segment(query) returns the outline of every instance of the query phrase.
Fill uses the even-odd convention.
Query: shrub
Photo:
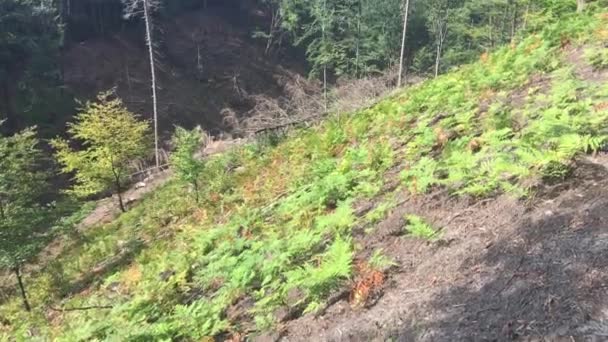
[[[172,139],[175,150],[170,158],[172,166],[175,171],[177,176],[180,180],[189,184],[192,186],[197,205],[200,201],[200,179],[205,166],[204,160],[199,156],[196,155],[205,142],[205,136],[201,128],[197,126],[194,130],[189,131],[181,127],[177,127]]]

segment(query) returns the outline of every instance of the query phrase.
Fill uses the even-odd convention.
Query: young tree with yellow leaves
[[[87,102],[75,118],[75,122],[69,123],[67,131],[72,138],[69,140],[58,138],[51,141],[51,145],[56,149],[56,157],[62,166],[62,172],[75,174],[73,187],[70,192],[80,197],[85,197],[111,189],[116,193],[120,209],[125,213],[126,210],[122,195],[130,174],[134,166],[134,160],[148,156],[150,152],[150,128],[148,122],[139,120],[136,116],[125,108],[121,100],[115,97],[112,91],[99,94],[97,102]],[[70,145],[78,145],[83,148],[75,150]]]

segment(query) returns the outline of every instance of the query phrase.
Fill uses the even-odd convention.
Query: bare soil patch
[[[598,83],[606,82],[608,79],[608,70],[597,70],[591,65],[590,65],[585,56],[585,46],[581,47],[577,47],[569,48],[566,54],[566,60],[569,64],[574,66],[574,71],[578,78],[589,82]]]
[[[543,186],[533,200],[524,202],[504,196],[480,202],[453,199],[442,193],[418,199],[407,199],[388,216],[366,240],[365,250],[372,251],[380,247],[398,262],[398,267],[390,271],[382,294],[372,307],[352,308],[346,297],[329,306],[322,316],[308,315],[289,322],[273,338],[288,341],[383,341],[389,338],[400,341],[515,340],[528,337],[575,336],[591,335],[608,336],[608,220],[608,155],[581,160],[572,178],[558,186]],[[434,242],[416,240],[403,234],[406,214],[421,215],[443,231],[441,239]]]

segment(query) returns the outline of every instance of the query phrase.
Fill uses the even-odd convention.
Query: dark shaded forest
[[[159,66],[159,108],[161,125],[170,131],[173,124],[201,125],[210,130],[229,131],[221,112],[236,112],[239,119],[255,106],[247,95],[263,95],[275,98],[284,95],[285,84],[299,73],[320,81],[328,88],[337,81],[375,76],[395,69],[399,63],[404,5],[400,0],[334,0],[303,2],[284,0],[182,0],[155,2],[152,16],[155,53]],[[152,109],[149,91],[144,21],[139,15],[126,17],[124,0],[43,1],[3,0],[0,4],[0,12],[5,13],[0,22],[4,36],[0,38],[2,66],[0,73],[0,112],[5,119],[2,129],[12,131],[37,124],[45,137],[62,131],[66,121],[74,114],[78,106],[76,102],[93,98],[97,93],[115,87],[131,109],[145,117],[150,117]],[[411,1],[404,55],[407,73],[432,76],[477,58],[481,53],[510,40],[526,25],[525,14],[543,8],[544,4],[524,0],[470,1]]]

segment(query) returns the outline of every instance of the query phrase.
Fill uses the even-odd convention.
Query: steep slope
[[[262,136],[257,142],[210,159],[202,182],[204,203],[196,206],[187,186],[171,180],[114,221],[64,237],[62,253],[41,270],[26,277],[35,311],[29,315],[20,310],[19,298],[8,295],[2,304],[2,333],[19,339],[50,338],[57,340],[241,340],[245,338],[287,341],[400,339],[415,340],[511,339],[527,335],[573,335],[605,333],[606,237],[608,232],[606,192],[608,119],[608,65],[603,58],[608,37],[606,13],[589,13],[559,18],[545,17],[528,24],[536,33],[449,74],[398,93],[358,113],[337,115],[314,127],[291,132],[286,137]]]
[[[572,179],[553,187],[544,188],[532,202],[524,204],[508,196],[474,203],[440,194],[431,199],[419,200],[408,199],[391,212],[366,244],[368,252],[382,247],[386,255],[397,261],[381,291],[383,295],[365,310],[353,310],[347,301],[337,302],[320,317],[308,316],[288,323],[282,334],[289,341],[359,341],[382,340],[416,341],[511,340],[528,336],[607,336],[605,289],[608,277],[606,252],[608,231],[608,156],[604,154],[600,157],[580,160]],[[403,238],[400,233],[405,225],[404,216],[412,213],[425,217],[443,232],[441,240],[430,242]]]
[[[189,126],[200,125],[216,134],[234,129],[221,113],[223,109],[232,109],[240,119],[255,105],[251,96],[260,95],[276,98],[285,94],[285,85],[297,78],[304,68],[295,55],[281,60],[265,54],[264,43],[251,38],[253,27],[248,27],[249,23],[230,20],[236,13],[227,13],[228,9],[210,7],[206,10],[200,9],[158,22],[157,61],[158,65],[160,126],[164,133],[170,134],[175,124]],[[118,93],[131,110],[149,118],[151,111],[149,64],[143,34],[134,28],[105,38],[94,38],[72,45],[63,55],[63,71],[65,84],[80,99],[91,99],[98,92],[115,87]]]

